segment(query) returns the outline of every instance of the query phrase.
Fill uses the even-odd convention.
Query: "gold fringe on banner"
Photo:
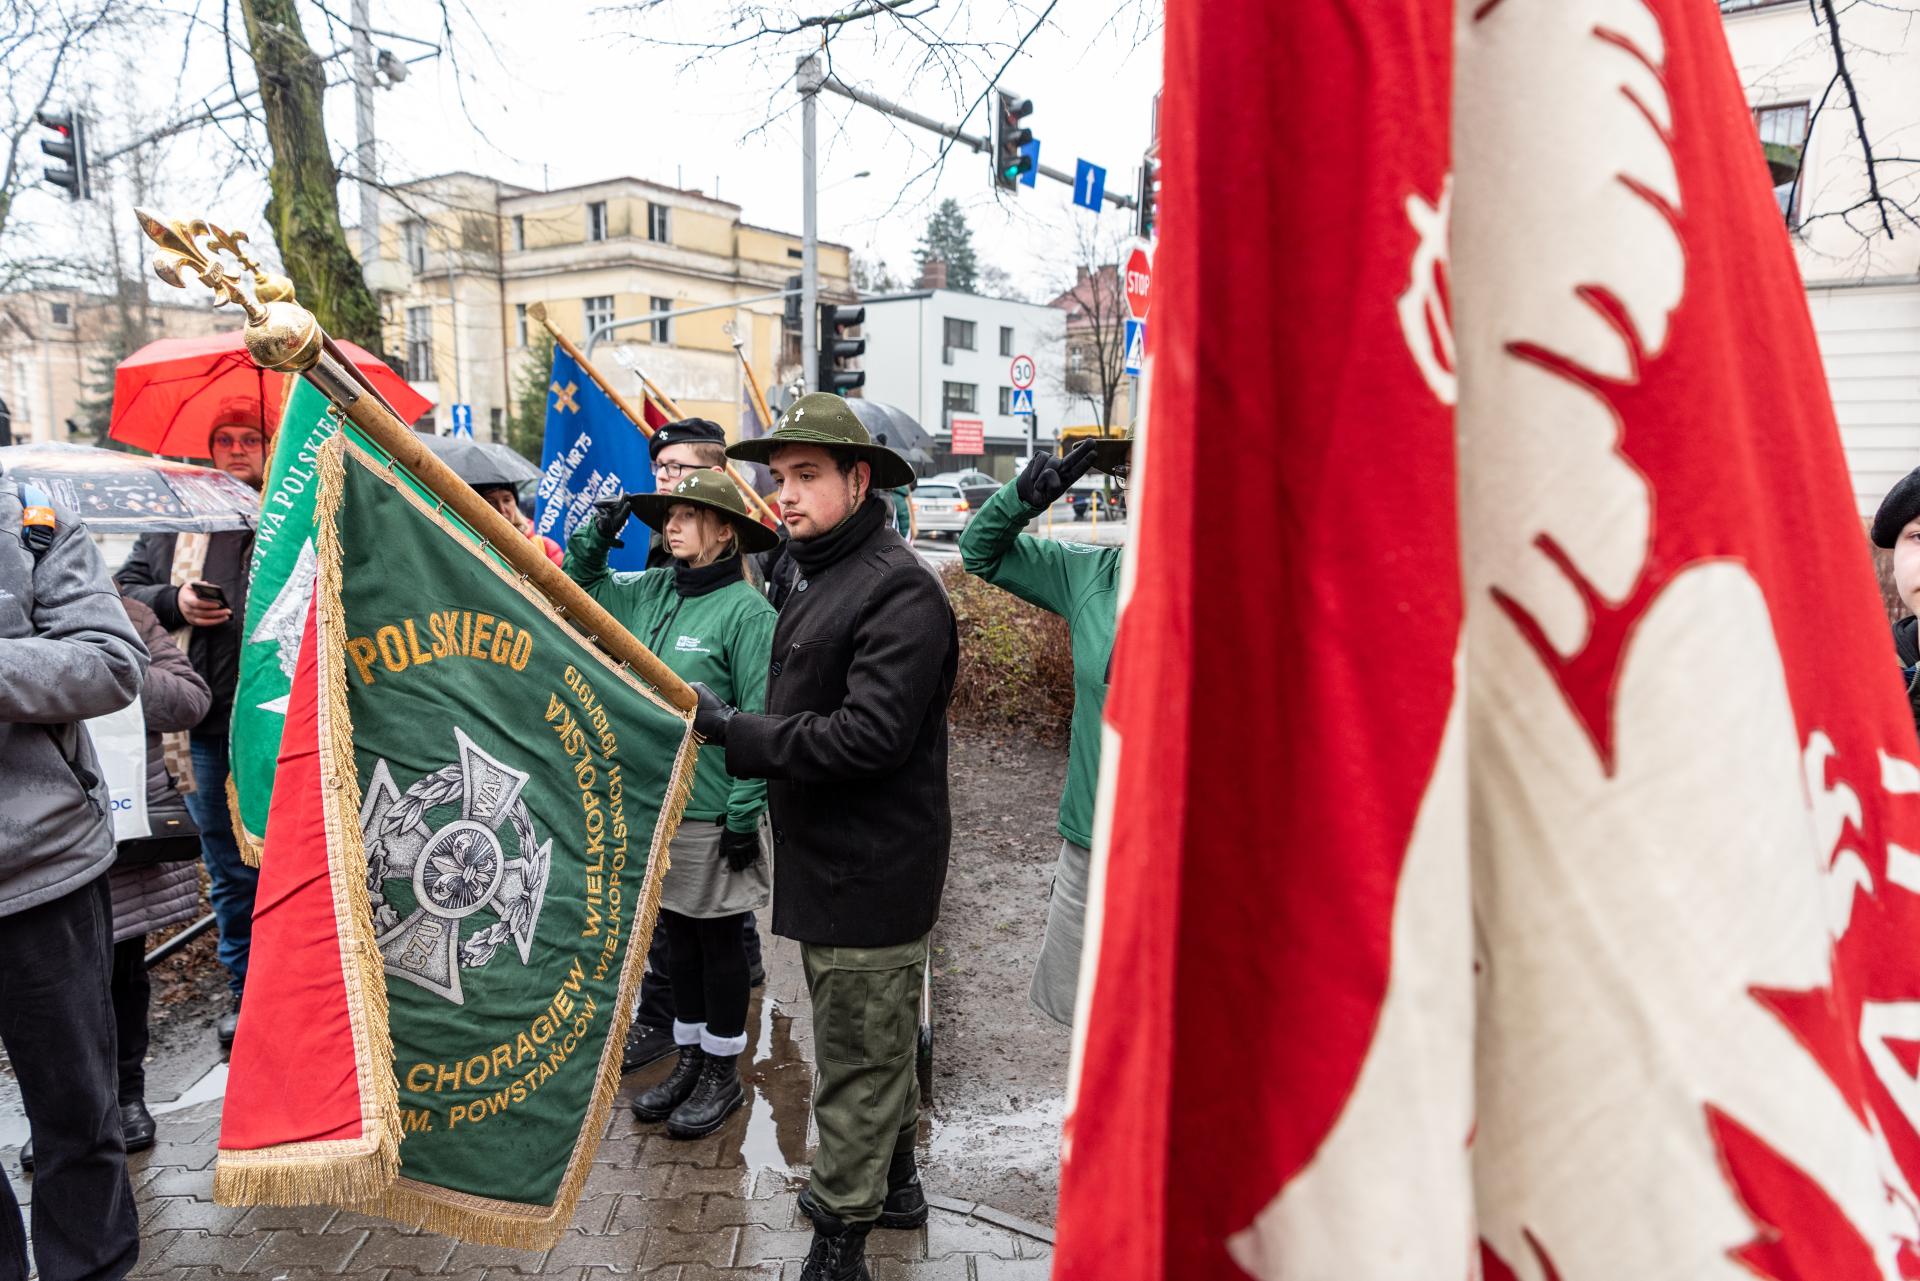
[[[289,1144],[251,1151],[221,1151],[216,1162],[214,1197],[220,1204],[299,1204],[364,1200],[390,1184],[398,1172],[400,1119],[383,960],[375,943],[359,814],[362,802],[343,682],[328,675],[344,672],[346,661],[338,515],[344,486],[343,439],[337,436],[320,450],[316,524],[318,567],[314,642],[318,644],[319,744],[328,866],[362,1112],[362,1138]]]
[[[241,811],[234,776],[229,772],[225,786],[226,803],[229,811],[230,827],[243,863],[257,870],[261,865],[263,838],[255,835],[247,830],[241,817]]]
[[[579,643],[582,662],[594,661],[607,673],[686,723],[649,852],[646,883],[632,931],[593,1094],[574,1140],[570,1161],[553,1205],[532,1205],[473,1195],[398,1176],[363,1196],[326,1198],[346,1208],[472,1242],[532,1250],[551,1249],[571,1223],[619,1089],[623,1052],[658,912],[671,843],[690,798],[697,763],[699,739],[692,733],[690,713],[680,712],[630,670],[581,636],[577,624],[560,614],[545,596],[490,555],[477,557],[509,587]],[[341,436],[339,450],[328,444],[337,469],[346,451],[442,529],[470,544],[476,534],[445,509],[436,507],[393,473],[386,461]],[[344,626],[336,589],[327,596],[340,630],[339,659],[322,669],[340,700],[342,724],[345,720]],[[362,918],[371,944],[370,910],[364,899],[364,852],[358,828],[359,788],[353,783],[354,806],[348,817],[360,873],[354,879],[362,886]],[[390,1066],[392,1053],[384,995],[384,976],[376,949],[372,956],[381,980],[380,1030]],[[397,1092],[397,1082],[389,1065],[386,1083]],[[337,576],[339,557],[336,532],[333,565]],[[353,774],[349,734],[346,772]]]

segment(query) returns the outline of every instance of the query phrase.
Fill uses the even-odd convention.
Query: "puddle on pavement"
[[[997,1114],[980,1114],[957,1118],[934,1116],[926,1148],[926,1159],[976,1167],[1041,1172],[1051,1171],[1058,1163],[1060,1134],[1064,1111],[1064,1099],[1054,1098]]]
[[[769,1169],[797,1179],[796,1169],[806,1164],[812,1081],[811,1066],[791,1035],[792,1018],[763,995],[755,997],[758,1019],[751,1050],[749,1117],[740,1147],[744,1166],[754,1169]]]
[[[16,1148],[25,1144],[30,1133],[21,1098],[10,1065],[0,1058],[0,1148]],[[228,1066],[223,1059],[177,1098],[169,1102],[154,1105],[151,1110],[156,1117],[223,1098],[226,1086]]]

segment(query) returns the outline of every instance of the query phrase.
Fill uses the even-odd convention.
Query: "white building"
[[[1017,460],[1029,452],[1029,419],[1012,415],[1014,358],[1025,355],[1036,363],[1034,394],[1038,440],[1045,445],[1075,410],[1064,392],[1066,314],[1059,308],[944,289],[923,289],[863,299],[867,347],[860,363],[867,375],[862,395],[894,406],[912,415],[942,448],[936,460],[938,470],[975,466],[1004,480],[1013,477]],[[951,424],[955,418],[983,423],[983,454],[958,456],[951,453]]]
[[[1864,208],[1839,216],[1866,198],[1868,184],[1863,151],[1842,86],[1836,86],[1808,133],[1809,116],[1834,76],[1835,60],[1824,28],[1817,28],[1806,0],[1722,0],[1723,20],[1732,55],[1764,142],[1804,145],[1799,191],[1777,188],[1789,224],[1827,372],[1860,510],[1870,514],[1893,482],[1920,463],[1920,234],[1892,214],[1895,235],[1889,240],[1874,213]],[[1906,8],[1851,4],[1842,8],[1848,65],[1857,85],[1868,136],[1881,155],[1915,156],[1920,145],[1920,33]],[[1920,164],[1892,163],[1881,166],[1882,190],[1920,215]]]

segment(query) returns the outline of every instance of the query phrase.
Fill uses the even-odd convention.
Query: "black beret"
[[[709,442],[724,446],[726,442],[725,432],[717,423],[701,418],[689,418],[665,424],[656,430],[649,442],[649,456],[655,460],[665,448],[675,445],[688,443]]]
[[[1920,468],[1916,468],[1899,481],[1887,494],[1880,505],[1871,527],[1871,539],[1876,546],[1887,549],[1894,547],[1903,528],[1920,514]]]

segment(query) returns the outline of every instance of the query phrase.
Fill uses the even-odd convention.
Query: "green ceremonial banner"
[[[231,729],[229,800],[235,835],[245,861],[258,867],[291,685],[315,577],[314,515],[319,448],[339,431],[345,417],[305,379],[290,379],[291,390],[273,446],[253,550]]]
[[[319,450],[315,692],[295,695],[317,705],[324,823],[282,824],[300,811],[294,789],[276,801],[267,876],[297,867],[324,841],[333,907],[307,918],[293,888],[281,919],[325,922],[279,949],[285,957],[347,957],[346,991],[359,1063],[391,1064],[392,1083],[363,1084],[343,1130],[320,1132],[314,1116],[282,1101],[332,1053],[319,987],[295,987],[326,967],[305,958],[250,996],[228,1096],[228,1125],[258,1133],[246,1153],[221,1153],[241,1198],[326,1199],[332,1145],[297,1140],[358,1135],[397,1137],[399,1176],[357,1194],[355,1207],[464,1238],[530,1248],[548,1247],[569,1222],[618,1088],[624,1038],[656,913],[667,850],[692,784],[697,750],[689,719],[588,641],[429,494],[348,431]],[[283,937],[286,928],[263,915],[257,936]]]

